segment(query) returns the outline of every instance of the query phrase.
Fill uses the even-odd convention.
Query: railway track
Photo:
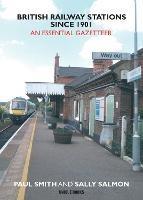
[[[19,128],[21,125],[12,125],[6,128],[2,131],[0,133],[0,150],[5,144],[13,135]]]
[[[9,143],[15,136],[18,132],[19,130],[20,129],[21,129],[28,120],[35,115],[35,112],[25,120],[24,123],[15,125],[14,124],[9,126],[4,129],[5,130],[0,131],[0,155]]]
[[[25,120],[24,123],[16,125],[13,125],[15,124],[9,126],[4,129],[5,130],[0,131],[0,155],[9,143],[16,135],[18,133],[19,129],[21,129],[28,120],[35,115],[35,112]]]

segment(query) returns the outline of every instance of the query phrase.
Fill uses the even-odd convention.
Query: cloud
[[[9,59],[3,56],[4,57],[1,56],[1,66],[0,90],[0,101],[7,101],[14,97],[19,96],[26,97],[25,92],[25,82],[29,81],[33,82],[34,81],[40,82],[38,81],[49,82],[53,82],[53,67],[46,65],[48,66],[27,66],[19,61],[20,60],[13,59]]]
[[[29,75],[25,76],[26,81],[29,82],[53,82],[54,76],[54,67],[50,65],[47,64],[47,66],[35,66],[37,67],[32,66],[31,68],[27,68],[28,74]]]
[[[58,9],[55,4],[53,0],[1,0],[0,3],[0,5],[2,8],[0,12],[0,18],[10,20],[16,19],[17,14],[20,13],[26,14],[30,13],[34,14],[57,13],[58,11]]]
[[[0,55],[4,54],[3,53],[3,50],[4,49],[0,48]]]
[[[115,31],[120,31],[124,30],[129,31],[134,31],[134,0],[122,0],[118,1],[112,0],[95,0],[90,9],[90,13],[98,13],[113,14],[111,13],[118,14],[126,14],[127,19],[125,20],[118,21],[116,20],[111,21],[111,20],[95,21],[96,23],[97,24],[105,28],[111,29]],[[138,27],[138,31],[142,31],[143,33],[143,28],[142,23],[143,25],[143,19],[142,15],[143,5],[142,0],[138,0],[137,3],[137,11]]]
[[[15,40],[12,40],[8,41],[0,42],[0,46],[3,47],[11,45],[17,45],[20,46],[18,45],[23,46],[24,44],[24,42],[23,41]]]
[[[23,41],[13,40],[9,42],[11,43],[9,44],[15,45],[19,45],[23,46],[24,44],[24,42]]]
[[[109,36],[96,36],[98,37],[92,37],[84,43],[82,50],[80,52],[80,56],[85,59],[89,60],[90,59],[91,61],[92,52],[103,52],[101,51],[106,52],[104,51],[109,52],[107,51],[111,52],[115,52],[123,50],[122,49],[122,44],[115,38],[117,37],[112,36],[108,37]],[[107,40],[107,37],[109,38]]]

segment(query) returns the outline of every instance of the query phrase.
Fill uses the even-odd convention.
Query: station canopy
[[[54,96],[57,95],[63,95],[65,94],[64,87],[66,85],[62,84],[55,83],[43,82],[25,82],[26,86],[26,93],[29,97],[31,96],[42,97],[54,95]]]

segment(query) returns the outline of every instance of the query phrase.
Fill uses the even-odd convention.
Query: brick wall
[[[113,61],[111,60],[94,60],[93,63],[93,73],[100,73],[104,72],[107,68],[113,64]]]
[[[74,77],[61,77],[57,76],[56,80],[56,84],[57,83],[67,84],[74,80]]]
[[[89,119],[90,105],[90,94],[92,93],[85,93],[83,96],[84,111],[83,124],[84,128],[88,130],[89,128]]]
[[[122,116],[126,115],[128,117],[132,118],[133,116],[133,92],[125,90],[122,90],[121,93],[121,105],[120,112],[120,116]]]
[[[65,89],[65,96],[63,102],[64,103],[63,108],[63,117],[65,121],[69,120],[70,107],[69,102],[69,91]]]
[[[114,116],[114,122],[119,124],[120,126],[115,130],[114,131],[114,137],[116,138],[116,142],[119,143],[120,143],[121,136],[121,118],[123,115],[132,116],[132,103],[133,105],[132,99],[131,92],[124,89],[122,89],[115,85],[116,86],[112,86],[109,90],[109,87],[93,91],[94,92],[88,92],[83,94],[84,113],[83,122],[83,126],[84,128],[87,132],[88,133],[89,126],[89,122],[90,102],[90,98],[93,94],[94,93],[96,97],[105,97],[105,98],[104,113],[105,111],[106,109],[106,96],[111,94],[115,95]],[[70,91],[65,94],[69,97],[64,99],[66,99],[65,105],[65,114],[64,114],[67,120],[75,122],[74,121],[73,114],[73,109],[74,101],[77,97],[77,96],[74,91]],[[95,133],[100,135],[100,134],[102,130],[102,126],[103,122],[96,120],[95,125]],[[104,115],[106,119],[106,114],[105,112],[104,114]]]

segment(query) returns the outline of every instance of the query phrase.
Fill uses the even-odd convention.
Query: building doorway
[[[114,95],[110,95],[106,97],[106,123],[113,123],[114,121]]]

